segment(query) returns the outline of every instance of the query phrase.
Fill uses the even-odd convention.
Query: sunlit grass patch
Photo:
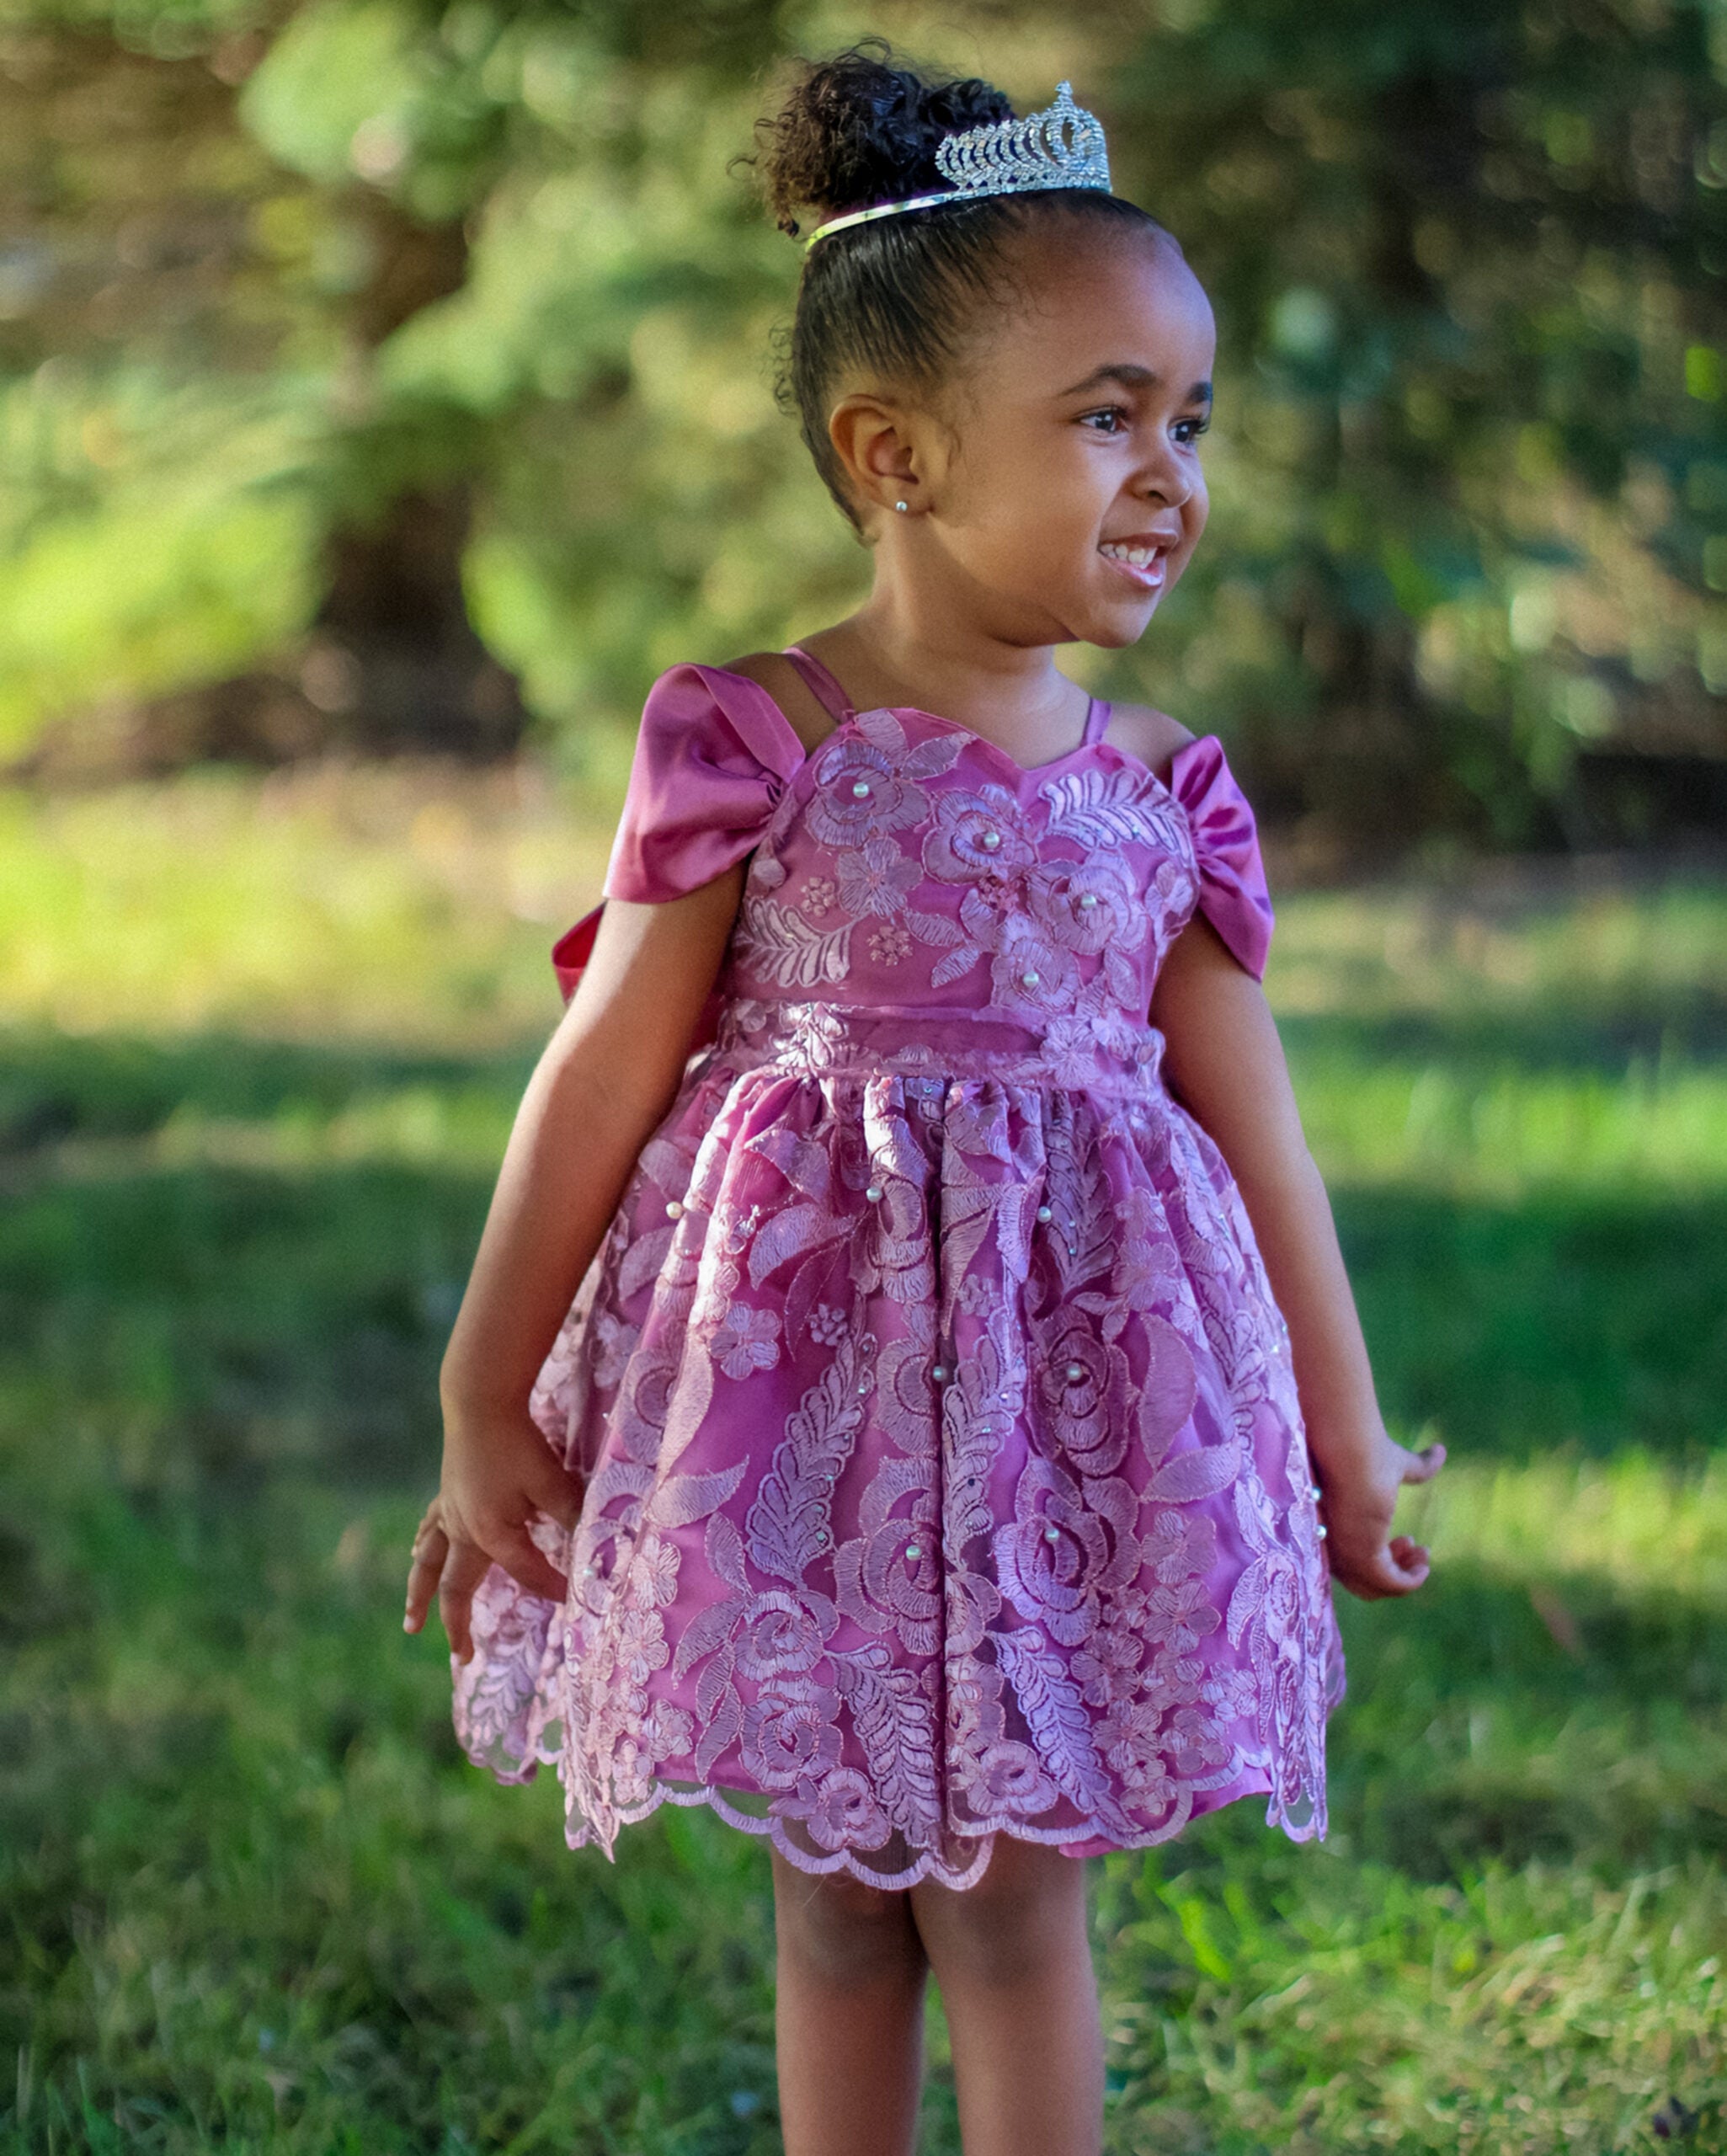
[[[1298,1023],[1289,1027],[1289,1049],[1309,1139],[1330,1182],[1399,1183],[1507,1199],[1538,1188],[1692,1192],[1727,1187],[1727,1067],[1677,1056],[1653,1059],[1632,1052],[1617,1070],[1532,1069],[1515,1059],[1510,1043],[1486,1064],[1435,1041],[1419,1061],[1401,1057],[1394,1042],[1375,1054],[1368,1044],[1334,1041]]]
[[[1269,982],[1275,1003],[1287,1015],[1336,1013],[1372,1020],[1391,1013],[1444,1010],[1467,1016],[1561,1014],[1582,1027],[1608,1020],[1679,1024],[1703,1013],[1719,1024],[1727,1011],[1727,897],[1719,877],[1639,877],[1607,864],[1554,864],[1543,874],[1510,864],[1485,863],[1442,882],[1398,883],[1287,895],[1280,904]]]
[[[1542,1187],[1690,1191],[1722,1187],[1727,1170],[1727,886],[1700,881],[1639,885],[1602,880],[1567,891],[1556,875],[1546,883],[1489,878],[1481,887],[1410,886],[1295,894],[1282,905],[1268,986],[1285,1031],[1309,1137],[1327,1177],[1343,1182],[1403,1184],[1509,1199]]]
[[[1282,1907],[1266,1906],[1250,1851],[1230,1849],[1221,1863],[1190,1870],[1173,1850],[1141,1866],[1108,1859],[1111,2063],[1118,2150],[1328,2156],[1380,2149],[1518,2156],[1601,2156],[1657,2148],[1656,2114],[1703,2127],[1698,2148],[1715,2148],[1727,2116],[1727,1991],[1719,1956],[1727,1930],[1727,1886],[1716,1865],[1674,1865],[1607,1885],[1564,1867],[1494,1868],[1466,1885],[1417,1885],[1385,1867],[1311,1854],[1298,1886],[1285,1874]]]
[[[0,791],[0,1010],[12,1023],[51,1023],[79,1034],[117,1028],[160,1036],[227,1027],[300,1038],[496,1043],[548,1032],[558,1009],[547,958],[548,943],[598,893],[616,803],[503,774],[482,780],[428,766],[392,769],[258,776],[201,771],[173,782],[45,798]]]
[[[1466,1560],[1528,1582],[1586,1575],[1630,1596],[1687,1597],[1727,1614],[1727,1451],[1687,1469],[1645,1453],[1633,1452],[1605,1460],[1537,1460],[1518,1465],[1462,1463],[1448,1465],[1434,1482],[1405,1492],[1399,1519],[1404,1529],[1434,1544],[1451,1560]]]
[[[1466,1876],[1474,1865],[1570,1859],[1613,1871],[1727,1855],[1727,1585],[1723,1576],[1723,1482],[1716,1460],[1682,1472],[1672,1463],[1634,1456],[1607,1462],[1537,1460],[1525,1466],[1448,1466],[1432,1486],[1405,1492],[1399,1523],[1430,1542],[1436,1570],[1414,1601],[1342,1606],[1351,1689],[1334,1725],[1332,1793],[1343,1838],[1357,1851],[1426,1879]]]

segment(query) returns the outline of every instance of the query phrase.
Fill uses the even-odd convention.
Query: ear
[[[850,393],[838,403],[829,415],[829,435],[859,507],[891,510],[900,501],[918,507],[922,489],[921,459],[910,414],[903,408],[870,392]]]

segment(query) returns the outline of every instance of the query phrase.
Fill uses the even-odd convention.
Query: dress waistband
[[[1116,1016],[1076,1013],[1017,1015],[973,1007],[917,1006],[850,1008],[829,1002],[773,1002],[734,997],[721,1006],[716,1055],[738,1069],[772,1066],[801,1076],[871,1075],[888,1073],[934,1079],[975,1078],[1013,1084],[1144,1094],[1158,1085],[1165,1042],[1160,1031]]]

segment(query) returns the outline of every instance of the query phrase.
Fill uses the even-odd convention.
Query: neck
[[[933,588],[935,580],[882,574],[888,565],[879,562],[875,588],[866,603],[820,639],[859,705],[909,705],[937,712],[987,734],[1033,740],[1042,724],[1071,730],[1074,709],[1085,696],[1055,665],[1053,644],[1020,643],[965,606],[954,592]]]

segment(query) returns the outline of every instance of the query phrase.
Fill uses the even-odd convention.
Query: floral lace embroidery
[[[1144,1019],[1158,962],[1196,903],[1194,843],[1179,806],[1148,772],[1100,760],[1010,790],[955,732],[875,712],[844,728],[786,789],[753,860],[728,963],[724,1023],[643,1156],[535,1392],[534,1414],[560,1456],[592,1476],[578,1531],[536,1530],[571,1582],[562,1609],[536,1600],[494,1567],[476,1600],[476,1659],[456,1670],[458,1727],[472,1754],[510,1778],[555,1761],[566,1785],[571,1844],[614,1837],[664,1801],[707,1802],[815,1871],[842,1866],[879,1884],[974,1878],[999,1831],[1086,1849],[1161,1841],[1212,1805],[1256,1789],[1291,1835],[1324,1831],[1324,1718],[1336,1690],[1337,1650],[1287,1347],[1239,1198],[1214,1148],[1157,1082],[1161,1041]]]

